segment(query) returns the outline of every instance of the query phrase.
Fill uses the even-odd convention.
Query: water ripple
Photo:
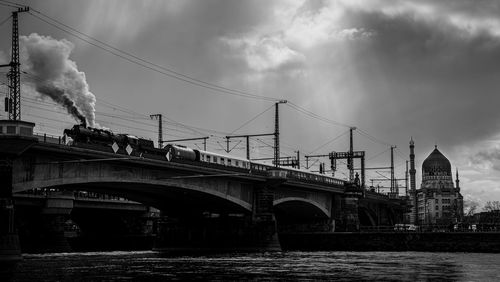
[[[205,255],[169,257],[153,252],[104,252],[25,255],[14,276],[14,281],[27,281],[31,280],[44,281],[112,281],[135,280],[141,281],[170,280],[230,281],[239,280],[250,281],[273,280],[292,280],[313,281],[324,280],[351,281],[425,281],[429,280],[450,281],[499,281],[500,254],[429,253],[416,252],[291,252]]]

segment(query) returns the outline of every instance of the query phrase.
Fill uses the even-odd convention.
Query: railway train
[[[153,141],[128,134],[115,134],[109,130],[86,127],[83,123],[64,130],[64,138],[71,141],[66,143],[71,146],[81,147],[109,152],[165,161],[193,164],[208,167],[217,168],[259,175],[267,175],[267,170],[274,168],[274,166],[242,158],[234,157],[191,148],[176,144],[168,144],[161,148],[155,148]],[[307,182],[337,185],[344,185],[345,181],[331,177],[327,175],[315,173],[309,171],[290,168],[280,168],[287,172],[287,178],[289,178]]]

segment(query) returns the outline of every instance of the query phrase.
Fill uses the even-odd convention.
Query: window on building
[[[32,134],[32,129],[27,127],[20,127],[20,135],[25,136],[31,136]]]
[[[7,126],[7,134],[16,134],[16,127],[14,126]]]

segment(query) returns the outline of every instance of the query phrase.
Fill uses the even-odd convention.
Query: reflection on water
[[[500,254],[442,253],[392,252],[296,252],[270,253],[228,254],[168,257],[152,252],[100,252],[96,253],[82,253],[25,255],[23,262],[19,264],[13,281],[34,280],[38,281],[101,280],[111,281],[132,279],[141,281],[146,280],[265,280],[327,280],[418,281],[426,280],[455,281],[500,281]]]

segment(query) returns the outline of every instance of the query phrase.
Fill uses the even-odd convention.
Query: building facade
[[[420,225],[447,225],[460,222],[463,217],[463,197],[460,192],[460,188],[458,170],[456,170],[456,178],[454,183],[452,175],[451,163],[436,147],[425,160],[422,165],[422,182],[419,190],[411,186],[412,210],[410,218],[412,223]],[[414,158],[413,150],[414,146],[413,139],[410,142],[410,158]],[[411,181],[415,181],[415,173],[410,173]]]

